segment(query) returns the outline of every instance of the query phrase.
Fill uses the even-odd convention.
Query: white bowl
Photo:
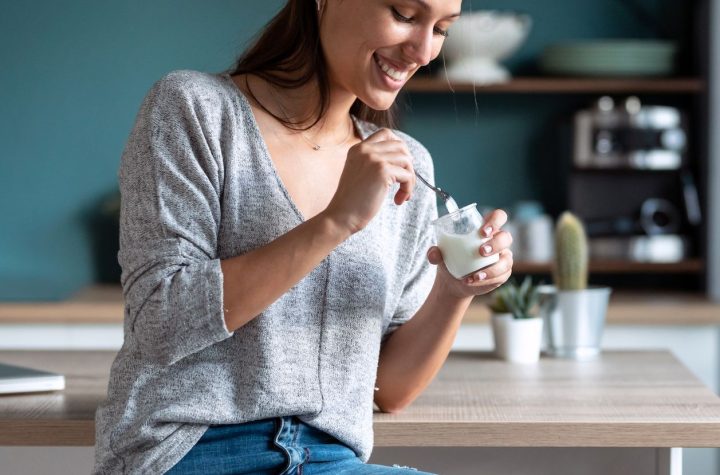
[[[498,63],[501,59],[505,59],[518,49],[529,33],[532,23],[531,19],[528,15],[495,11],[477,11],[463,14],[451,28],[450,34],[443,47],[443,52],[448,63],[447,72],[449,80],[466,81],[484,84],[508,81],[510,73]]]

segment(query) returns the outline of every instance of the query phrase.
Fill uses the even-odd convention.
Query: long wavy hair
[[[260,107],[287,127],[296,130],[307,130],[319,122],[325,114],[329,106],[330,89],[327,65],[320,45],[318,14],[315,0],[289,0],[286,4],[258,34],[251,46],[237,59],[235,65],[228,71],[230,75],[245,74],[253,74],[280,88],[293,89],[301,87],[316,78],[319,90],[319,102],[314,110],[309,112],[307,117],[301,118],[299,123],[306,123],[312,121],[308,127],[302,127],[287,118],[279,117],[266,109],[248,89],[249,94]],[[394,104],[387,110],[373,110],[357,98],[350,112],[358,118],[376,124],[381,127],[395,128],[396,105]]]

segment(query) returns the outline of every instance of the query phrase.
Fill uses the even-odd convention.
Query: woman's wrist
[[[459,294],[456,286],[448,285],[448,284],[438,271],[432,291],[436,294],[436,298],[449,307],[468,307],[475,295],[472,294]]]
[[[353,233],[350,226],[326,210],[320,213],[310,220],[317,222],[318,225],[322,233],[330,237],[331,239],[339,244],[349,238]]]

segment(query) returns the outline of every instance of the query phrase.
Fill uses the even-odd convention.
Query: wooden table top
[[[705,296],[694,293],[670,292],[634,292],[614,290],[608,307],[607,324],[639,325],[720,325],[720,302],[712,302]],[[68,300],[56,302],[0,302],[0,324],[122,324],[124,309],[122,291],[119,285],[93,285],[82,290]],[[463,323],[485,324],[489,323],[490,311],[486,305],[490,296],[477,296],[467,311]]]
[[[375,446],[581,447],[720,447],[720,399],[685,368],[676,358],[666,351],[643,351],[638,352],[605,352],[599,360],[589,362],[544,358],[536,365],[515,365],[497,360],[487,353],[454,352],[429,388],[405,411],[395,414],[375,413]],[[61,372],[66,376],[66,390],[54,393],[0,396],[0,445],[31,446],[81,446],[94,444],[94,416],[97,405],[105,396],[109,370],[115,352],[101,351],[0,351],[0,361]]]

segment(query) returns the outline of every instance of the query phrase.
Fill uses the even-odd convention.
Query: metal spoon
[[[432,185],[415,170],[416,177],[424,184],[435,192],[443,201],[446,208],[449,213],[451,213],[458,210],[459,208],[455,200],[451,197],[449,193],[441,189]]]

